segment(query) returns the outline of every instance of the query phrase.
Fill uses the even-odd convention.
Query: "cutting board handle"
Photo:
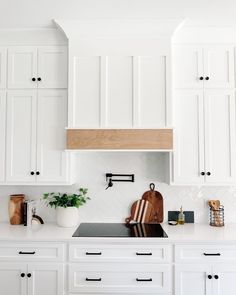
[[[149,186],[151,191],[154,191],[155,189],[155,184],[154,183],[150,183],[150,185]]]

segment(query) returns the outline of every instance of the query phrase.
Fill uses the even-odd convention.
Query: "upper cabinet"
[[[41,47],[19,46],[15,47],[15,46],[8,49],[8,88],[13,89],[24,89],[47,88],[67,88],[67,48],[64,46],[45,46]]]
[[[220,46],[174,46],[173,54],[174,70],[173,74],[174,78],[174,87],[177,88],[234,88],[234,51],[233,46],[224,46],[218,45]]]
[[[6,95],[5,91],[1,91],[0,89],[0,183],[5,181],[5,146],[6,128]]]
[[[7,68],[6,70],[7,60],[6,58],[7,54],[7,49],[3,47],[0,47],[0,89],[2,89],[6,88],[6,78]]]

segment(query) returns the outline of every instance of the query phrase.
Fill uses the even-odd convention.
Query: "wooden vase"
[[[10,196],[9,205],[9,216],[10,224],[15,225],[23,224],[23,204],[25,199],[25,195],[24,194],[21,194],[17,195],[12,195]]]

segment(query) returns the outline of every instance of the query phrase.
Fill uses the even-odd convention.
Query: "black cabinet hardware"
[[[32,175],[36,174],[32,171],[29,173]]]
[[[152,255],[151,251],[150,253],[142,253],[136,252],[136,255],[139,256],[151,256]]]
[[[28,273],[27,276],[29,279],[31,277],[31,273]]]
[[[205,257],[206,256],[219,256],[222,254],[218,253],[203,253]]]
[[[86,252],[86,255],[102,255],[102,252]]]
[[[205,79],[201,76],[200,78],[199,76],[199,80],[201,80]]]
[[[37,170],[36,175],[40,175],[40,172],[38,171]]]
[[[139,282],[151,282],[152,280],[152,278],[146,279],[142,279],[136,278],[136,281]]]
[[[205,173],[209,176],[212,174],[209,172]]]
[[[36,80],[36,78],[33,77],[32,80],[34,83]]]
[[[218,275],[214,275],[214,278],[217,279],[220,277]]]
[[[94,279],[95,278],[89,279],[91,278],[86,278],[86,281],[102,281],[102,278],[98,278]]]
[[[205,80],[209,80],[209,79],[208,75],[206,78],[205,76]]]
[[[34,255],[36,252],[35,251],[29,252],[20,251],[19,254],[28,255]]]
[[[39,81],[43,80],[39,77],[36,79]]]
[[[204,176],[205,174],[205,172],[201,172],[201,175]]]
[[[22,278],[25,277],[25,273],[21,273],[21,276]]]
[[[212,275],[208,275],[208,279],[212,279]]]

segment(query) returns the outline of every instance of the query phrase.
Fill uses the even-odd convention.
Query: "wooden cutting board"
[[[163,222],[163,198],[159,191],[155,191],[155,185],[156,184],[152,183],[150,185],[150,190],[145,192],[142,197],[143,200],[149,201],[152,205],[154,209],[154,218],[149,222],[154,223],[159,223]]]
[[[131,216],[125,219],[125,222],[128,223],[132,222],[141,223],[150,223],[154,218],[155,211],[151,203],[150,202],[143,199],[142,199],[133,203],[132,207],[131,208]]]

